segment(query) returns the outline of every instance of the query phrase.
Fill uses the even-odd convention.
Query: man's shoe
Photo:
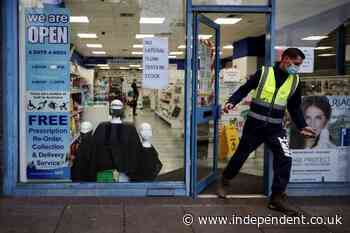
[[[268,204],[268,208],[272,210],[278,211],[283,213],[289,216],[299,216],[300,214],[297,210],[297,209],[292,206],[288,201],[287,199],[287,195],[284,193],[273,193]]]
[[[221,177],[217,190],[217,193],[218,197],[226,199],[227,197],[227,189],[229,186],[229,180],[223,177]]]

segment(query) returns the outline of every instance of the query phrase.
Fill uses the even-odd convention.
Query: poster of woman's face
[[[309,127],[312,127],[316,132],[316,138],[304,138],[298,131],[293,125],[290,129],[290,145],[291,149],[331,149],[341,145],[342,137],[341,133],[343,128],[350,128],[350,120],[349,116],[350,106],[350,97],[344,96],[306,96],[308,97],[303,97],[301,107],[304,114],[305,121]]]

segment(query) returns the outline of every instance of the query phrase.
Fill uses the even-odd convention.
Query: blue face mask
[[[298,73],[300,68],[299,67],[299,66],[292,64],[291,65],[287,67],[286,71],[289,73],[287,74],[294,75]]]

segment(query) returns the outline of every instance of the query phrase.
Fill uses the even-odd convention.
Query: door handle
[[[211,117],[213,115],[213,111],[211,110],[207,111],[204,111],[203,114],[203,118]]]

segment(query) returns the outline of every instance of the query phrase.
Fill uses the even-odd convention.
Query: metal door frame
[[[205,13],[257,13],[265,14],[267,18],[266,25],[265,54],[265,65],[273,65],[275,54],[274,56],[275,32],[275,16],[276,8],[275,0],[269,0],[268,5],[193,5],[191,0],[187,0],[187,17],[186,33],[187,37],[186,48],[186,90],[190,93],[196,88],[190,85],[196,77],[193,77],[193,58],[194,54],[193,50],[195,45],[193,36],[193,32],[197,29],[195,27],[194,17],[196,14]],[[272,183],[272,156],[270,156],[271,152],[265,147],[264,154],[264,195],[270,195],[270,187]],[[187,162],[190,163],[191,169],[191,181],[190,189],[190,194],[194,199],[197,195],[197,189],[198,183],[195,177],[194,171],[196,168],[196,160],[192,158],[196,158],[195,150],[190,150],[190,145],[186,145],[186,150],[190,151],[191,155],[187,157]],[[196,115],[193,102],[197,101],[193,98],[187,98],[187,106],[192,106],[192,108],[187,111],[192,114],[193,118]],[[197,121],[192,119],[190,124],[193,124]],[[215,179],[215,174],[208,179]],[[189,174],[186,170],[186,178]],[[193,139],[190,144],[194,143]]]
[[[191,159],[192,163],[191,170],[191,177],[192,183],[193,197],[196,197],[198,193],[202,191],[206,187],[215,180],[218,174],[217,167],[217,157],[218,147],[217,143],[218,133],[218,121],[220,112],[219,101],[219,88],[220,52],[220,26],[208,18],[195,12],[194,16],[193,45],[193,50],[194,58],[192,62],[192,72],[194,78],[192,80],[192,108],[191,141]],[[199,22],[209,27],[215,31],[215,93],[215,97],[214,104],[209,107],[197,107],[197,84],[198,70],[194,67],[198,67],[198,44],[199,26]],[[212,119],[214,120],[214,138],[213,142],[214,148],[213,155],[214,161],[213,165],[213,169],[209,176],[205,178],[200,181],[197,181],[197,126],[199,123],[203,123],[207,122]],[[212,117],[202,117],[205,111],[212,112]]]

